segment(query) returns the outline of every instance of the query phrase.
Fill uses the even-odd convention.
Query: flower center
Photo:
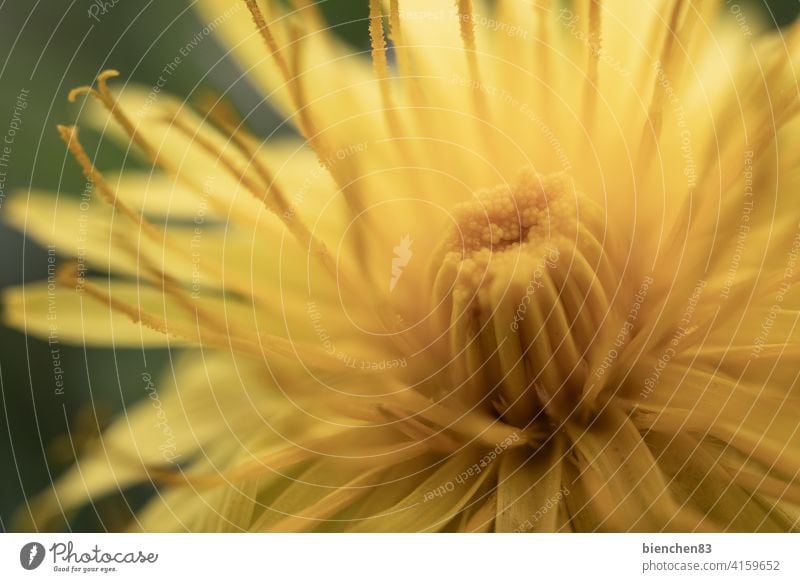
[[[434,291],[449,342],[451,395],[471,407],[488,407],[509,423],[522,428],[541,423],[557,426],[576,415],[584,417],[591,412],[592,393],[589,370],[593,357],[593,341],[610,307],[606,291],[612,280],[601,242],[604,224],[602,211],[593,201],[575,191],[573,181],[563,174],[544,176],[526,172],[514,187],[502,186],[479,194],[454,209],[456,227],[446,235],[437,258],[438,271]]]

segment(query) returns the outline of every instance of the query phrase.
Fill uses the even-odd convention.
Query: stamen
[[[207,489],[237,480],[256,476],[270,472],[277,473],[282,470],[317,456],[310,448],[316,443],[312,441],[299,445],[285,446],[275,451],[261,455],[259,459],[245,463],[232,469],[210,473],[187,473],[181,468],[175,469],[156,466],[148,468],[149,475],[153,480],[166,484],[178,486],[190,486],[201,489]]]
[[[257,150],[258,146],[254,144],[252,136],[245,135],[245,131],[240,127],[238,128],[226,124],[220,120],[217,120],[221,127],[228,132],[231,142],[236,148],[246,159],[247,167],[253,167],[261,180],[275,200],[275,211],[286,213],[291,211],[291,204],[283,190],[269,168],[262,162]]]
[[[664,32],[665,36],[662,47],[654,81],[650,105],[648,109],[648,116],[642,129],[641,145],[637,160],[638,172],[643,173],[647,171],[648,167],[657,157],[655,153],[661,134],[664,105],[667,91],[661,87],[662,76],[672,84],[675,92],[679,91],[681,65],[686,61],[675,54],[677,45],[682,45],[691,31],[696,18],[690,18],[688,27],[683,25],[688,9],[686,0],[673,0],[672,8],[668,26]]]
[[[277,450],[259,456],[250,461],[245,462],[233,468],[210,473],[197,473],[193,474],[155,467],[150,470],[151,476],[157,480],[174,485],[190,485],[201,488],[210,488],[224,483],[257,476],[269,472],[277,472],[306,460],[320,457],[320,453],[314,452],[322,445],[332,447],[348,436],[341,431],[332,435],[309,440],[303,443],[298,443],[282,447]],[[398,445],[376,445],[366,448],[372,457],[386,456],[390,459],[394,458],[398,451]],[[408,445],[413,446],[414,442]]]
[[[161,161],[156,149],[150,145],[118,105],[110,91],[107,84],[108,79],[115,78],[121,74],[116,70],[110,69],[102,72],[97,78],[98,89],[96,90],[89,86],[78,87],[70,91],[67,99],[74,103],[78,96],[88,94],[101,102],[113,117],[117,121],[151,161],[152,163],[165,166],[167,162]],[[170,173],[176,173],[173,169]]]
[[[552,31],[554,27],[552,20],[552,0],[534,0],[530,3],[534,23],[533,36],[531,43],[532,58],[534,70],[531,77],[536,97],[541,105],[541,109],[545,116],[549,115],[553,92],[548,84],[553,81],[552,68],[550,54],[556,50],[553,44]]]
[[[107,202],[135,224],[147,237],[160,246],[171,243],[165,231],[160,231],[151,223],[144,218],[141,213],[135,211],[117,197],[115,192],[108,184],[100,172],[93,164],[86,153],[78,138],[78,128],[71,126],[58,125],[57,128],[62,139],[82,169],[86,179],[94,183]],[[178,248],[172,242],[172,248]]]
[[[512,448],[534,444],[538,433],[535,431],[521,430],[491,417],[476,409],[466,411],[449,407],[429,400],[419,393],[411,390],[391,395],[388,403],[380,405],[381,410],[398,420],[417,417],[441,430],[456,436],[459,441],[466,437],[476,444],[480,443],[494,447],[504,442]]]
[[[324,370],[341,370],[341,364],[320,348],[301,346],[296,343],[280,337],[261,333],[252,335],[252,339],[228,333],[219,333],[200,325],[184,325],[144,311],[140,305],[131,305],[119,300],[87,280],[79,281],[77,263],[64,265],[57,273],[58,282],[74,287],[80,282],[81,289],[95,299],[107,305],[112,309],[126,315],[134,322],[166,336],[181,340],[186,340],[224,350],[232,350],[260,358],[271,355],[292,360],[299,360]]]
[[[748,129],[755,127],[753,135],[745,135],[744,144],[739,140],[731,140],[721,155],[713,149],[709,149],[709,155],[719,159],[718,167],[727,168],[738,165],[744,148],[754,152],[761,152],[769,149],[769,142],[776,139],[780,129],[800,112],[800,101],[794,86],[789,86],[784,91],[780,91],[770,107],[761,109],[762,118],[748,125]],[[717,204],[715,197],[700,197],[700,209],[693,209],[692,205],[696,204],[695,197],[687,196],[679,213],[681,220],[675,221],[663,248],[667,253],[681,245],[689,231],[704,223],[702,217],[707,216],[706,211],[701,204]],[[767,71],[761,73],[764,85],[753,84],[752,91],[736,103],[734,110],[738,113],[742,102],[754,103],[759,97],[758,89],[779,86],[780,75],[791,68],[791,63],[784,58],[776,58],[770,65]],[[699,183],[695,190],[699,192],[710,190],[722,192],[728,192],[741,176],[735,172],[724,172],[724,181],[719,184],[713,182],[718,179],[714,172],[707,172],[702,175]],[[800,46],[800,21],[787,36],[787,54],[793,54]],[[728,315],[738,308],[735,302],[724,302],[721,307],[720,315]],[[738,212],[738,203],[736,197],[729,197],[729,203],[736,206]],[[715,149],[718,143],[712,142],[709,147]],[[715,208],[711,212],[715,215],[719,210]]]
[[[243,123],[235,110],[221,98],[211,96],[207,96],[201,100],[200,109],[205,112],[207,117],[230,141],[245,158],[248,167],[252,166],[266,187],[273,184],[277,207],[270,212],[280,211],[284,214],[294,214],[290,203],[267,166],[262,162],[258,153],[258,140],[245,129]],[[216,158],[221,158],[221,152],[207,140],[201,140],[192,133],[190,139],[202,141],[203,150]],[[178,129],[187,136],[188,124],[182,123]],[[174,117],[164,118],[172,124],[178,113]]]
[[[756,472],[745,465],[737,467],[727,463],[721,463],[722,467],[728,472],[735,483],[747,490],[751,490],[761,495],[785,502],[800,504],[800,475],[795,473],[790,481],[770,476],[768,473]]]
[[[297,12],[303,12],[303,18],[305,22],[309,22],[315,31],[319,32],[326,26],[324,18],[319,8],[318,3],[312,0],[290,0],[292,5]]]
[[[138,308],[114,298],[89,281],[83,280],[80,286],[81,290],[94,298],[107,305],[112,309],[126,315],[135,323],[140,324],[147,328],[167,336],[181,340],[192,339],[196,336],[191,333],[185,334],[178,331],[178,326],[171,325],[162,319],[147,313]],[[57,271],[57,280],[61,283],[68,286],[75,286],[79,281],[77,263],[68,263]]]
[[[377,0],[370,0],[369,7],[371,50],[373,66],[376,75],[381,81],[381,85],[382,89],[386,89],[385,93],[388,101],[390,96],[386,83],[389,77],[389,68],[386,53],[386,41],[384,36],[383,23],[383,17]]]
[[[70,126],[64,126],[59,125],[58,130],[61,137],[76,160],[82,168],[84,176],[96,185],[106,202],[119,211],[121,215],[133,222],[147,238],[160,247],[165,247],[178,253],[188,260],[192,259],[190,251],[181,246],[168,234],[167,230],[160,230],[152,223],[145,218],[142,213],[136,211],[119,199],[114,190],[106,181],[101,173],[90,160],[78,138],[78,128]],[[222,271],[218,268],[212,268],[211,271],[222,281]],[[133,258],[141,258],[140,253],[132,252]],[[249,289],[248,285],[240,286],[240,291]],[[205,262],[201,258],[201,266]]]
[[[720,417],[719,403],[707,402],[697,404],[690,410],[669,405],[663,405],[647,402],[639,402],[637,406],[637,415],[632,419],[638,428],[643,431],[650,430],[675,434],[683,432],[696,432],[719,440],[726,443],[732,448],[746,453],[753,460],[771,468],[776,472],[788,476],[796,475],[800,462],[800,453],[786,446],[786,442],[764,433],[761,427],[744,426],[737,422]],[[697,386],[698,393],[702,392],[704,386]]]
[[[300,36],[294,27],[290,27],[289,33],[292,38],[290,45],[293,49],[292,56],[292,71],[286,62],[258,5],[255,0],[245,0],[256,25],[265,41],[283,76],[289,90],[291,98],[299,119],[299,128],[302,134],[322,162],[329,158],[329,150],[322,143],[320,135],[316,129],[310,114],[301,81],[300,66],[300,59],[302,44]],[[340,169],[326,166],[328,170],[341,189],[346,201],[356,215],[360,215],[364,208],[362,197],[355,191],[351,181],[344,177]]]
[[[328,493],[312,504],[305,507],[296,514],[286,516],[270,526],[271,531],[290,532],[303,532],[313,528],[333,516],[342,509],[352,505],[361,498],[369,494],[376,485],[374,481],[376,476],[401,460],[393,460],[393,462],[376,468],[367,469],[344,487],[332,488]]]
[[[326,245],[315,236],[301,219],[293,212],[283,191],[266,166],[259,162],[257,153],[235,130],[230,133],[232,143],[244,153],[264,181],[264,185],[259,185],[250,178],[245,170],[237,167],[236,163],[224,152],[215,147],[213,143],[199,132],[194,132],[182,119],[176,118],[166,118],[166,121],[190,138],[196,141],[204,151],[221,162],[224,169],[236,180],[244,185],[246,189],[283,223],[288,232],[296,239],[302,248],[307,249],[320,263],[325,271],[346,291],[355,295],[361,294],[362,288],[355,283],[359,279],[343,264],[337,265]],[[385,331],[396,330],[396,322],[386,301],[382,299],[384,295],[376,293],[367,304],[372,308],[384,327]],[[403,336],[393,335],[393,341],[398,342],[406,341]],[[221,123],[226,123],[221,119],[217,119]]]
[[[312,149],[316,152],[321,163],[331,158],[332,150],[324,143],[320,134],[314,129],[315,125],[311,117],[311,110],[307,103],[303,81],[303,76],[300,71],[301,53],[303,42],[296,29],[290,23],[289,30],[291,41],[289,46],[292,51],[291,58],[291,67],[298,104],[298,112],[305,126],[309,128],[309,133],[304,136]],[[339,187],[351,211],[354,216],[362,216],[359,226],[352,231],[359,239],[356,245],[357,252],[355,257],[360,261],[362,268],[366,271],[367,256],[359,251],[366,248],[367,232],[370,226],[365,218],[366,205],[363,193],[358,190],[357,185],[358,181],[352,180],[352,176],[347,176],[343,170],[347,169],[347,164],[324,164]],[[350,160],[349,165],[353,165],[354,161]]]
[[[291,208],[290,202],[266,166],[262,164],[256,151],[243,137],[244,131],[241,127],[234,126],[226,117],[231,112],[223,113],[212,108],[208,113],[209,118],[214,122],[224,131],[226,136],[239,152],[243,154],[249,167],[253,167],[258,175],[265,183],[263,188],[255,184],[247,174],[246,169],[237,167],[236,162],[227,154],[217,146],[197,128],[193,129],[189,124],[177,115],[165,117],[162,120],[176,128],[189,139],[198,143],[203,151],[213,158],[220,161],[224,167],[235,180],[240,181],[252,191],[265,206],[271,212],[280,218]]]
[[[307,109],[307,102],[304,97],[297,72],[297,63],[295,62],[295,70],[293,74],[269,26],[263,13],[256,0],[244,0],[261,35],[287,86],[295,110],[299,117],[299,128],[302,135],[316,151],[318,147],[318,134],[309,116]],[[324,159],[324,149],[316,152]],[[293,56],[295,60],[299,58],[299,53],[297,50]],[[293,39],[296,43],[299,39]]]
[[[587,62],[587,82],[585,86],[584,102],[585,104],[585,118],[590,129],[593,121],[596,107],[597,95],[600,91],[599,82],[599,61],[602,48],[602,9],[601,0],[590,0],[589,13],[589,25],[588,38],[589,52]]]
[[[442,430],[438,430],[428,425],[413,417],[407,417],[397,416],[397,412],[389,408],[379,406],[378,408],[383,417],[395,421],[394,427],[400,432],[409,438],[411,442],[423,444],[430,450],[446,453],[452,453],[458,451],[463,445],[460,441],[446,434]]]
[[[534,43],[534,48],[536,57],[534,62],[538,62],[540,72],[539,76],[545,82],[549,77],[549,66],[548,51],[552,49],[550,42],[551,26],[549,20],[552,11],[551,0],[537,0],[532,3],[535,18],[537,22],[538,35],[538,43]],[[546,96],[547,91],[543,92]]]
[[[478,87],[482,86],[475,36],[475,25],[472,4],[472,0],[456,0],[459,13],[460,32],[466,55],[470,76],[474,86]],[[485,91],[477,90],[471,92],[474,100],[478,115],[484,122],[480,126],[488,133],[488,128],[486,124],[490,124],[489,107],[486,98]]]
[[[459,13],[460,30],[463,43],[466,50],[470,68],[474,74],[475,79],[479,78],[478,71],[478,65],[476,55],[474,20],[471,0],[456,0]]]
[[[665,36],[664,43],[661,51],[660,60],[665,70],[670,70],[673,65],[677,60],[674,53],[676,45],[680,44],[683,21],[688,10],[688,3],[684,0],[674,0],[669,21],[668,28],[664,31]],[[662,94],[662,92],[657,93]]]
[[[126,250],[134,260],[138,260],[144,271],[160,284],[162,289],[176,300],[187,312],[195,317],[199,324],[206,325],[222,334],[227,334],[238,329],[236,322],[232,322],[221,317],[219,313],[202,307],[178,281],[161,269],[156,267],[145,255],[133,247],[129,239],[124,238],[116,243]]]
[[[244,0],[250,12],[254,22],[268,49],[272,57],[279,69],[287,84],[291,82],[291,77],[288,66],[261,9],[256,0]]]
[[[295,103],[301,126],[304,130],[303,134],[311,146],[321,156],[327,155],[330,150],[321,143],[321,136],[311,116],[311,111],[306,94],[301,66],[304,43],[304,38],[293,20],[289,20],[287,26],[290,41],[288,47],[290,58],[291,89],[293,90]]]
[[[161,169],[166,173],[188,186],[190,190],[200,195],[204,195],[204,188],[195,182],[188,176],[177,169],[162,156],[157,151],[134,125],[124,113],[112,95],[107,85],[107,80],[118,76],[119,72],[115,70],[106,70],[97,77],[99,90],[87,86],[75,88],[69,93],[69,99],[72,103],[79,95],[88,94],[99,101],[107,110],[133,141],[142,151],[150,162]],[[227,211],[216,198],[212,198],[211,203],[220,210]]]
[[[372,276],[374,272],[369,268],[369,258],[366,251],[370,244],[370,237],[382,232],[371,220],[370,215],[366,212],[367,207],[364,195],[358,188],[359,180],[352,180],[352,175],[359,172],[351,170],[356,161],[351,159],[347,164],[324,164],[339,187],[352,215],[360,217],[356,228],[351,229],[355,238],[354,244],[355,250],[354,257],[357,261],[363,274],[362,280],[373,289],[371,304],[385,330],[390,332],[397,331],[397,321],[379,282]],[[303,77],[300,71],[300,57],[303,43],[296,30],[291,25],[289,31],[292,41],[289,46],[293,49],[292,56],[292,71],[295,79],[296,93],[300,102],[305,103]],[[305,137],[322,161],[330,158],[330,149],[325,146],[315,129],[315,133]],[[310,116],[311,109],[304,105],[300,111],[309,127],[315,126]],[[353,285],[354,279],[344,278],[343,282],[345,287],[354,293],[359,294],[361,289]],[[404,345],[408,340],[406,335],[392,333],[392,341]],[[351,168],[350,176],[346,175],[344,169]],[[329,255],[325,254],[322,260],[329,260]],[[335,270],[333,263],[327,268]],[[299,228],[294,220],[293,227]],[[319,243],[314,243],[319,250]]]
[[[207,116],[229,137],[231,142],[255,170],[264,185],[257,185],[246,175],[246,171],[237,167],[233,160],[198,132],[193,132],[185,122],[176,118],[166,118],[165,120],[191,139],[197,141],[201,148],[213,157],[220,160],[228,173],[236,180],[244,184],[248,191],[264,204],[266,209],[277,216],[303,248],[310,249],[312,253],[321,263],[324,269],[346,290],[358,295],[362,289],[354,284],[358,279],[344,263],[337,266],[325,244],[313,235],[304,222],[296,215],[279,183],[270,170],[261,160],[255,145],[255,139],[242,129],[241,124],[236,121],[238,117],[232,109],[218,106],[219,100],[209,104],[207,99]],[[376,299],[369,304],[387,331],[396,330],[396,324],[388,304],[384,301]],[[393,336],[396,342],[406,341],[400,336]],[[375,298],[383,297],[382,293],[374,293]]]
[[[394,52],[396,56],[398,69],[404,78],[411,76],[411,67],[409,61],[409,57],[405,46],[405,42],[400,19],[399,0],[390,0],[390,32],[394,47]]]
[[[410,110],[409,124],[419,120],[419,112],[427,110],[419,79],[413,74],[412,55],[405,43],[400,14],[399,0],[389,0],[389,33],[393,46],[393,52],[399,74],[398,82],[404,90],[403,95],[406,104]],[[409,134],[404,126],[398,121],[395,134],[399,139],[400,143],[399,147],[405,163],[411,168],[420,164],[415,160],[423,159],[425,155],[421,150],[421,144],[416,140],[409,138]]]
[[[599,391],[587,385],[591,360],[610,339],[598,336],[602,321],[612,309],[607,291],[616,285],[606,254],[596,235],[603,225],[602,217],[591,201],[575,191],[573,183],[562,176],[524,176],[514,188],[499,188],[479,194],[476,201],[465,203],[454,212],[458,226],[442,249],[442,263],[434,288],[435,301],[448,307],[446,327],[449,331],[451,371],[456,383],[450,396],[472,407],[501,404],[500,415],[515,427],[526,427],[548,422],[560,423],[573,416],[586,417],[592,412]]]
[[[279,47],[256,0],[245,0],[254,22],[266,44],[282,75],[286,84],[294,107],[299,119],[299,130],[321,161],[329,158],[329,149],[321,142],[321,137],[312,120],[301,80],[300,67],[300,59],[302,44],[301,39],[295,28],[290,26],[289,32],[292,39],[290,46],[293,50],[291,57],[291,69]],[[359,213],[363,210],[363,202],[358,194],[354,191],[350,180],[345,179],[337,168],[329,168],[330,173],[342,190],[348,203]]]
[[[335,279],[341,279],[342,275],[337,268],[326,246],[314,236],[305,224],[293,213],[286,197],[281,188],[264,166],[260,167],[268,181],[263,186],[255,183],[247,174],[245,170],[237,167],[235,162],[224,152],[217,149],[211,141],[199,132],[195,132],[184,121],[177,118],[171,118],[166,120],[188,137],[196,141],[204,151],[221,162],[223,168],[236,180],[243,184],[251,194],[264,204],[265,208],[276,216],[296,239],[302,248],[309,249],[313,255],[317,258],[328,273]],[[240,139],[233,139],[234,143],[248,147]],[[345,278],[343,282],[350,287],[349,278]]]
[[[390,73],[386,54],[387,52],[383,26],[383,17],[380,10],[379,0],[370,0],[370,32],[372,61],[375,74],[379,81],[382,101],[383,101],[383,112],[390,130],[392,134],[398,137],[402,136],[394,102],[391,92]]]

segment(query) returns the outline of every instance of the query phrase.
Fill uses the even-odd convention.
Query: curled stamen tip
[[[114,78],[120,76],[120,71],[113,69],[107,69],[100,73],[96,78],[97,82],[100,87],[100,92],[104,94],[107,90],[107,86],[106,83],[108,79]],[[81,86],[73,89],[69,92],[68,97],[69,102],[75,102],[77,98],[83,95],[91,94],[98,98],[102,97],[90,86]]]
[[[70,103],[74,103],[78,97],[86,94],[90,94],[93,90],[90,86],[81,86],[73,89],[69,92],[68,96],[68,100]]]
[[[115,69],[106,69],[97,76],[97,80],[99,83],[103,83],[109,79],[114,78],[120,76],[120,72]]]

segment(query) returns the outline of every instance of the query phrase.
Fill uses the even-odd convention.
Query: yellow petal
[[[576,456],[573,467],[568,467],[570,478],[565,485],[571,493],[565,499],[572,519],[581,531],[691,531],[708,529],[708,525],[699,513],[679,504],[672,496],[666,479],[639,432],[621,411],[609,404],[589,429],[581,431],[567,427],[573,439]]]
[[[484,469],[475,461],[481,458],[472,451],[454,455],[436,467],[426,472],[429,476],[410,493],[391,507],[377,515],[346,528],[350,532],[418,532],[442,530],[450,520],[455,518],[468,504],[480,502],[472,497],[486,480],[495,478],[497,469],[494,464],[488,464]],[[471,469],[474,475],[467,473]]]
[[[700,440],[687,435],[665,435],[650,433],[646,439],[661,467],[669,478],[670,487],[676,498],[708,515],[723,531],[755,532],[760,531],[786,532],[792,529],[792,523],[776,506],[761,501],[737,482],[736,475],[724,469],[720,463],[720,455]]]
[[[54,283],[43,282],[4,290],[2,297],[4,323],[34,336],[87,346],[150,347],[182,346],[187,342],[177,338],[171,338],[164,334],[135,323],[126,314],[109,309],[107,305],[85,296],[73,289],[66,289]],[[129,296],[133,305],[138,304],[135,292]]]
[[[530,449],[513,449],[504,454],[500,462],[497,487],[497,516],[495,532],[556,532],[559,526],[559,509],[565,496],[569,494],[569,490],[564,488],[561,469],[564,454],[560,437],[556,437],[535,453]]]

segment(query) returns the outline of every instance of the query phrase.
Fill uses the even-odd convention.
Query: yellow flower
[[[131,144],[153,171],[104,175],[94,167],[74,127],[60,127],[62,137],[92,183],[79,202],[31,191],[11,201],[8,218],[73,260],[58,270],[59,291],[45,282],[6,293],[5,320],[34,334],[87,344],[180,348],[182,353],[161,382],[142,372],[147,398],[117,420],[94,449],[32,506],[34,524],[136,484],[152,483],[159,491],[130,522],[133,530],[420,531],[795,530],[800,516],[797,358],[800,353],[800,237],[797,195],[800,184],[798,69],[800,31],[755,33],[759,25],[735,17],[722,2],[588,0],[566,5],[545,1],[395,0],[370,2],[371,59],[338,42],[311,2],[297,0],[289,13],[277,2],[199,0],[209,28],[227,42],[252,81],[294,126],[303,139],[255,136],[221,99],[193,108],[156,87],[109,89],[112,70],[70,96],[90,93],[88,123]]]

